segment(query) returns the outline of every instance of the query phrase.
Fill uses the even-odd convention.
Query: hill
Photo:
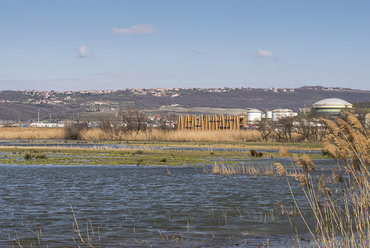
[[[222,108],[224,113],[229,108],[237,109],[256,108],[263,110],[270,110],[278,108],[289,108],[295,110],[305,107],[310,107],[313,103],[322,99],[334,97],[343,99],[352,103],[370,102],[370,91],[342,88],[330,88],[318,86],[307,86],[299,88],[205,88],[193,88],[189,89],[173,88],[136,89],[89,91],[78,91],[74,92],[68,91],[61,92],[57,91],[0,91],[0,120],[26,121],[37,120],[37,114],[40,109],[40,119],[49,119],[56,120],[76,118],[80,115],[87,115],[93,118],[98,118],[103,114],[111,113],[120,108],[137,108],[153,113],[170,112],[179,109],[196,109],[200,111],[211,108]]]

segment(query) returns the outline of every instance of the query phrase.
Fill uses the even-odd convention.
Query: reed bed
[[[63,139],[64,137],[64,132],[63,128],[32,128],[11,127],[7,128],[0,128],[0,139]]]
[[[155,129],[137,132],[120,133],[116,135],[109,134],[98,128],[90,128],[92,129],[83,130],[81,134],[81,140],[106,140],[129,141],[173,141],[196,142],[224,142],[247,141],[262,141],[260,134],[255,130],[232,130],[210,131],[164,131]],[[24,128],[12,127],[10,128],[0,128],[0,139],[64,139],[64,128]]]
[[[278,174],[274,168],[272,167],[266,167],[244,166],[240,166],[224,165],[220,165],[214,164],[210,169],[204,168],[204,172],[213,174],[218,175],[228,176],[233,175],[240,175],[259,176],[277,176]]]
[[[301,187],[310,206],[314,217],[314,226],[309,225],[299,207],[299,204],[291,190],[292,197],[298,210],[298,212],[313,238],[313,245],[319,247],[370,247],[370,173],[369,169],[370,163],[370,142],[366,131],[358,120],[354,115],[347,113],[345,119],[338,118],[334,121],[330,120],[324,120],[330,129],[330,133],[326,139],[326,151],[334,158],[343,162],[345,166],[338,165],[337,169],[333,170],[330,176],[323,174],[319,176],[315,174],[315,165],[309,157],[305,156],[300,157],[296,156],[291,157],[288,153],[285,149],[281,149],[281,155],[291,158],[292,164],[295,171],[294,181],[288,178],[288,173],[284,166],[280,163],[276,163],[276,170],[281,177],[285,175],[290,189],[292,189],[291,185],[295,180]]]
[[[97,128],[93,129],[90,129],[82,133],[82,139],[89,140],[112,140],[147,141],[175,141],[198,142],[222,142],[245,141],[262,141],[260,134],[255,130],[232,130],[210,131],[204,131],[200,130],[194,131],[164,131],[156,129],[137,132],[123,133],[118,134],[113,136],[104,132],[103,130]]]

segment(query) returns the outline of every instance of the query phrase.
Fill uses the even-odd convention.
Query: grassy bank
[[[237,166],[253,159],[274,158],[278,158],[280,154],[264,152],[261,157],[253,157],[250,152],[242,151],[197,151],[175,150],[153,150],[144,148],[140,150],[124,149],[111,149],[87,148],[89,149],[75,148],[45,147],[2,147],[0,150],[0,164],[38,165],[125,165],[148,166],[152,165],[187,166],[197,166],[212,165],[215,163],[220,163],[226,165],[233,165]],[[325,156],[313,153],[312,158],[326,158]],[[270,164],[273,165],[273,160]]]

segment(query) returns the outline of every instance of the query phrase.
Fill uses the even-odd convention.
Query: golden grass
[[[98,128],[92,128],[82,132],[82,140],[97,140],[140,141],[173,141],[196,142],[222,142],[245,141],[261,141],[261,136],[256,130],[235,130],[213,131],[162,131],[156,129],[138,132],[122,133],[112,137],[111,135]],[[0,139],[64,139],[64,132],[63,128],[24,128],[13,127],[9,128],[0,128]]]
[[[30,128],[12,127],[6,128],[0,128],[0,139],[63,139],[64,137],[64,132],[63,128]]]
[[[121,141],[125,140],[132,141],[173,141],[196,142],[208,141],[211,142],[222,142],[245,141],[260,141],[261,139],[260,134],[254,130],[235,130],[213,131],[162,131],[156,129],[138,132],[122,133],[116,136],[111,135],[98,128],[92,128],[82,132],[82,140],[116,140]],[[64,132],[63,128],[24,128],[13,127],[9,128],[0,128],[0,139],[64,139]]]
[[[117,136],[113,137],[99,129],[96,128],[85,131],[82,135],[83,139],[88,140],[118,140],[141,141],[174,141],[197,142],[222,142],[245,141],[261,141],[261,136],[257,131],[253,130],[233,130],[211,131],[163,131],[155,129],[151,130],[136,132],[127,133],[125,134],[121,133]]]

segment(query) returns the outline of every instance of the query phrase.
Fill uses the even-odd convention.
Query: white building
[[[36,127],[51,128],[60,128],[64,127],[64,124],[62,123],[47,123],[39,122],[41,123],[36,122],[35,123],[31,123],[30,126],[31,127]]]
[[[287,109],[276,109],[272,111],[272,121],[277,121],[281,119],[281,118],[297,116],[297,113],[292,111],[293,110]]]

